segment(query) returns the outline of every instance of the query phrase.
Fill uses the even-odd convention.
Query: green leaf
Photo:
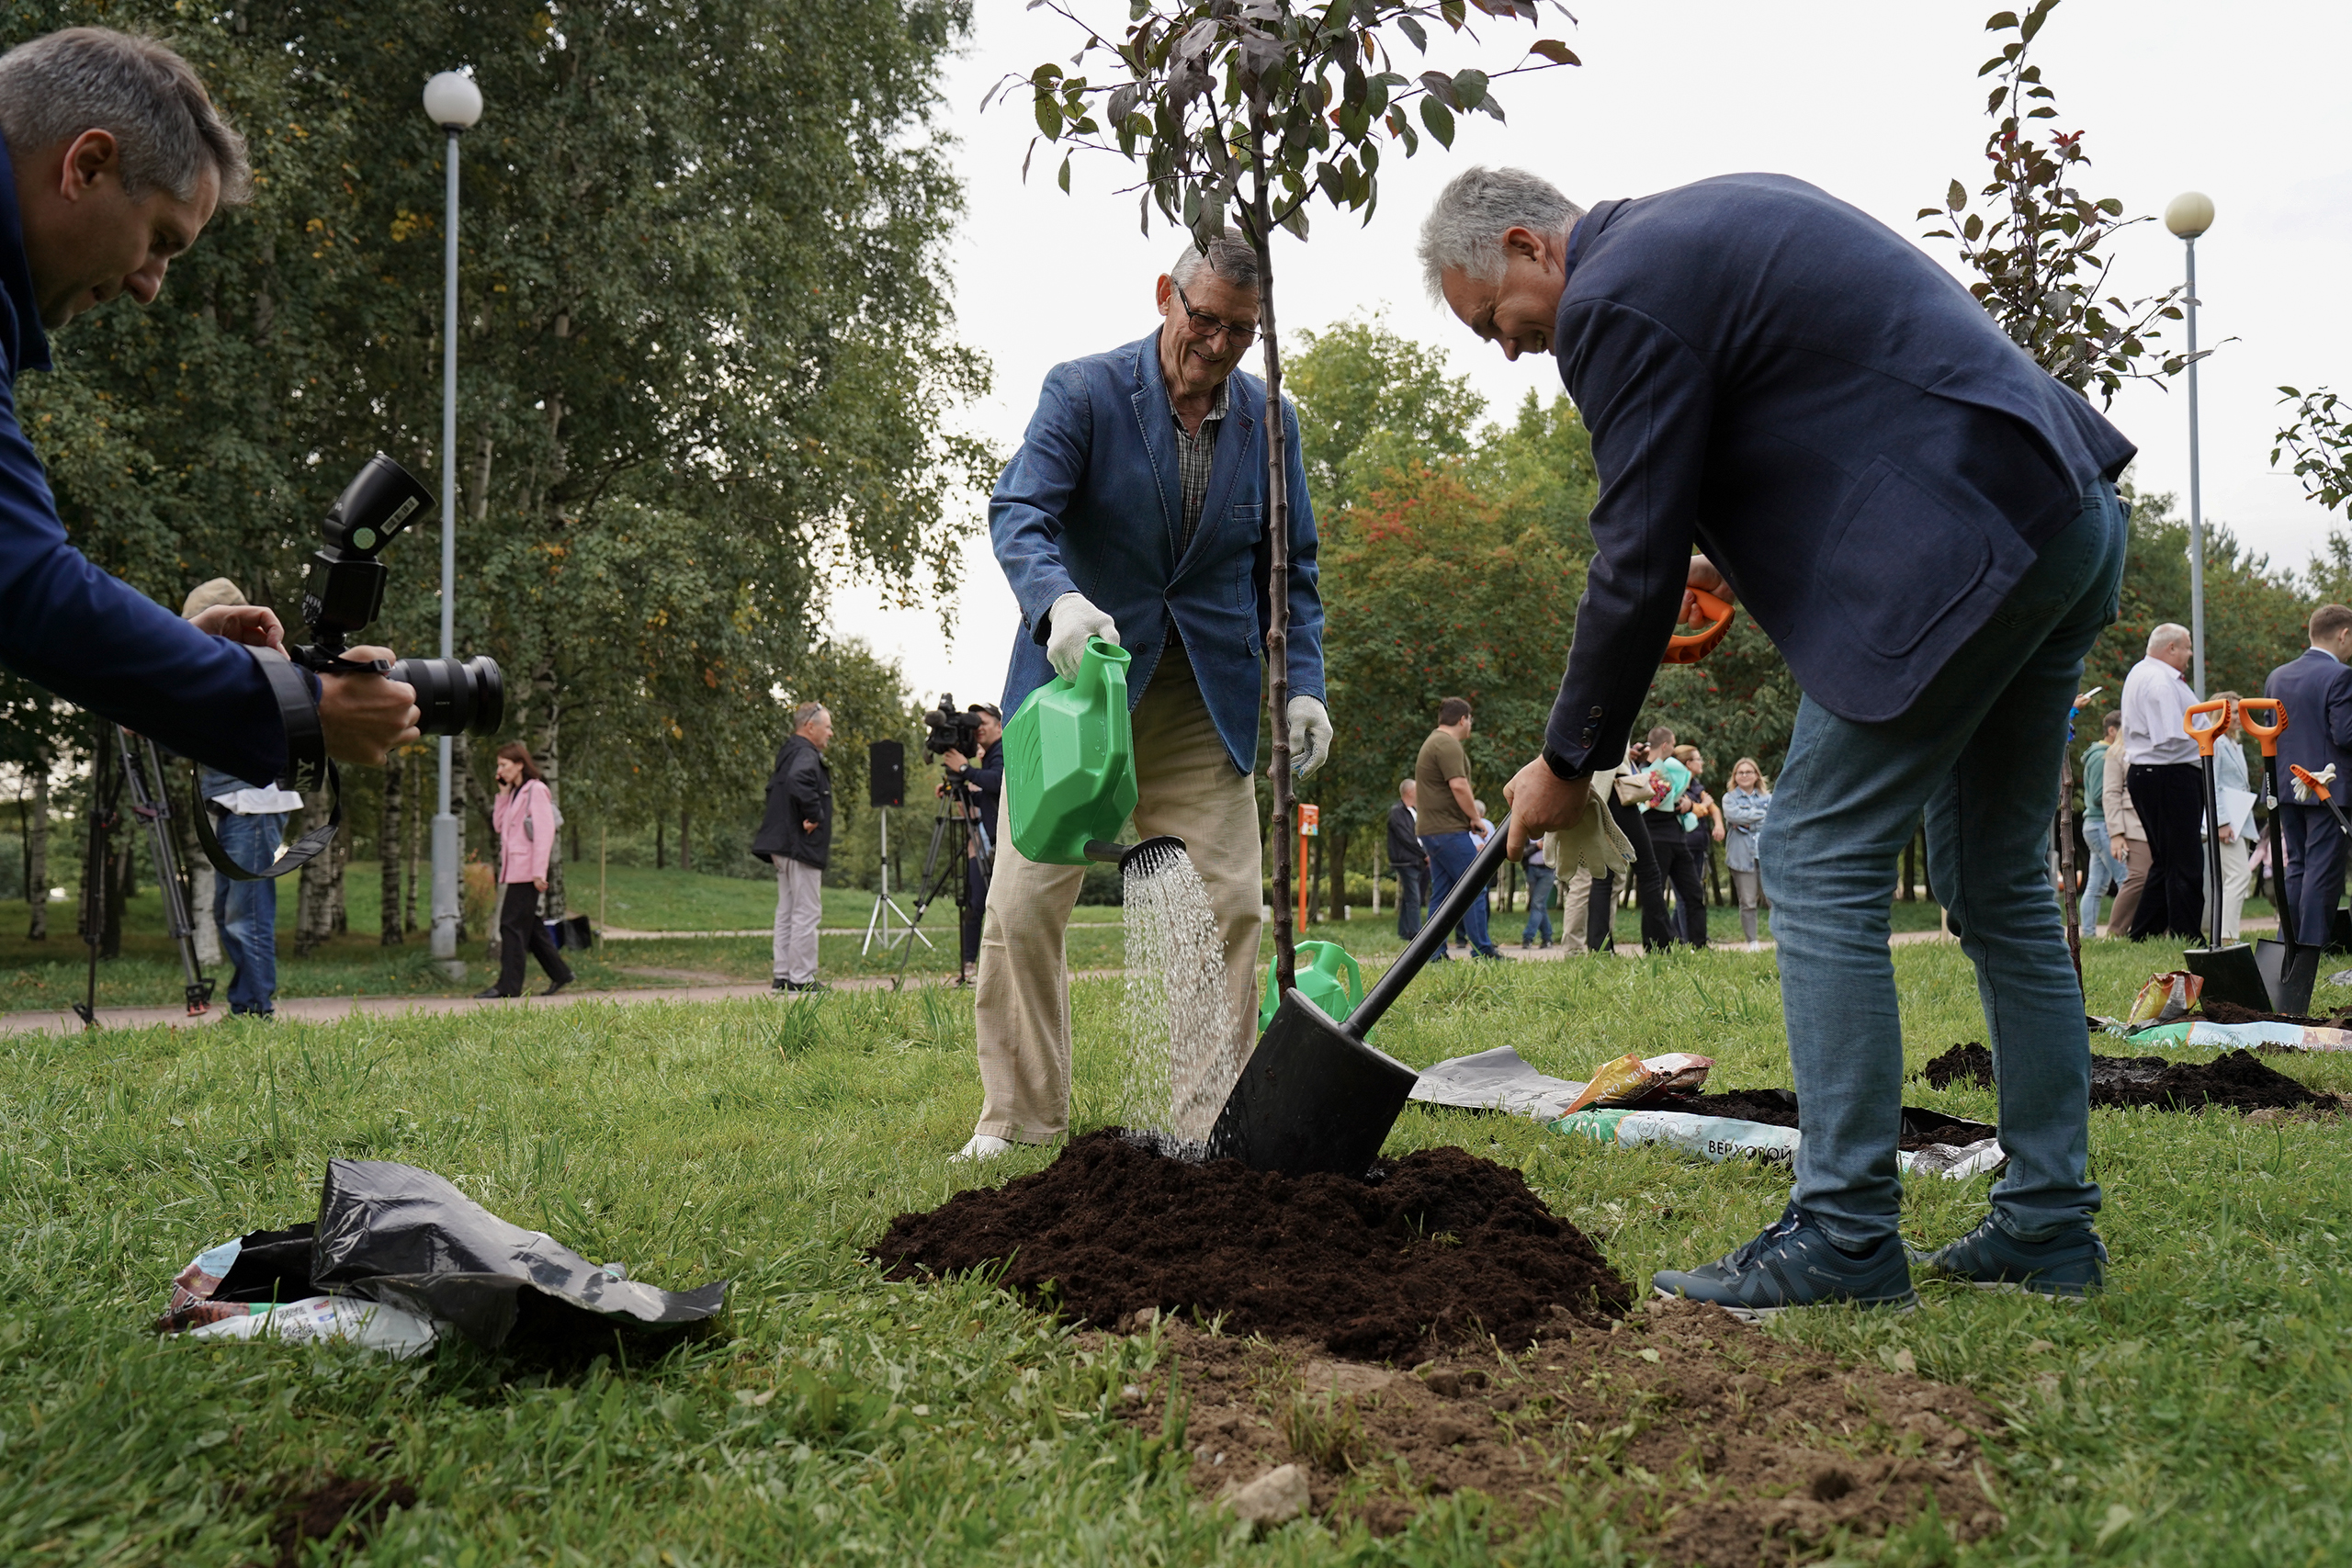
[[[1035,120],[1042,134],[1049,141],[1058,140],[1064,122],[1060,105],[1050,96],[1040,92],[1035,98]]]
[[[1400,16],[1396,19],[1399,29],[1404,32],[1419,51],[1425,53],[1428,46],[1426,31],[1419,21],[1408,16]]]
[[[1062,192],[1066,195],[1070,192],[1071,154],[1066,153],[1061,163],[1057,175],[1057,183]]]
[[[1560,39],[1538,39],[1530,48],[1530,52],[1548,60],[1557,65],[1580,65],[1580,60]]]
[[[1473,69],[1464,69],[1455,73],[1453,79],[1455,102],[1452,107],[1461,109],[1476,109],[1484,102],[1487,94],[1489,79],[1485,73]]]
[[[1957,214],[1967,205],[1967,192],[1959,180],[1955,179],[1950,182],[1947,196],[1947,209]]]
[[[1433,95],[1423,99],[1420,106],[1421,118],[1432,137],[1440,145],[1450,149],[1455,131],[1453,116],[1444,105]]]
[[[1985,30],[1999,30],[2017,28],[2019,20],[2014,12],[2005,10],[1995,14],[1985,24]]]
[[[2111,217],[2120,217],[2124,207],[2119,198],[2103,198],[2096,204],[2098,209]]]
[[[1459,101],[1453,78],[1441,72],[1428,71],[1420,74],[1419,81],[1430,97],[1449,109],[1456,109],[1465,107]]]

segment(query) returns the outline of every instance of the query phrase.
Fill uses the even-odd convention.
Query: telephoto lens
[[[479,656],[466,660],[430,658],[407,659],[397,661],[388,672],[388,678],[413,685],[420,711],[419,728],[425,735],[493,734],[503,722],[503,691],[501,669],[492,657]]]

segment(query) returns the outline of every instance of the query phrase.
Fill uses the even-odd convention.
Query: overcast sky
[[[1641,195],[1724,172],[1774,171],[1808,179],[1910,236],[1952,177],[1982,185],[1988,0],[1823,0],[1804,7],[1735,0],[1570,0],[1578,24],[1548,15],[1545,33],[1565,38],[1585,63],[1498,85],[1510,124],[1469,114],[1454,147],[1384,162],[1382,207],[1368,227],[1317,206],[1311,243],[1278,241],[1276,298],[1284,333],[1382,310],[1396,330],[1442,346],[1499,414],[1533,389],[1549,398],[1560,386],[1549,357],[1510,365],[1425,303],[1411,250],[1419,219],[1442,181],[1472,161],[1540,171],[1581,203]],[[2352,264],[2352,108],[2341,71],[2352,52],[2352,6],[2303,0],[2245,0],[2228,7],[2175,0],[2065,0],[2032,48],[2058,95],[2059,127],[2084,130],[2093,164],[2082,188],[2151,215],[2184,188],[2209,193],[2218,216],[2198,248],[2201,344],[2221,346],[2200,368],[2204,513],[2279,564],[2301,565],[2326,536],[2329,517],[2267,463],[2280,384],[2352,386],[2352,333],[2340,293]],[[1130,342],[1152,329],[1151,287],[1181,244],[1164,227],[1140,236],[1127,165],[1114,158],[1080,159],[1069,197],[1058,191],[1044,151],[1024,186],[1020,164],[1034,130],[1025,95],[980,113],[979,99],[1001,77],[1073,52],[1080,41],[1065,20],[1015,0],[978,0],[973,39],[944,85],[969,211],[949,247],[961,335],[992,360],[996,388],[969,421],[1007,457],[1017,446],[1044,373],[1056,362]],[[831,628],[899,659],[919,696],[951,689],[960,703],[1000,696],[1017,615],[1001,574],[977,531],[943,638],[940,608],[888,610],[870,585],[837,590]],[[2109,412],[2142,449],[2135,479],[2146,490],[2187,491],[2188,442],[2185,392],[2133,386]],[[2182,245],[2153,221],[2121,238],[2113,282],[2129,299],[2179,279]],[[1490,21],[1482,63],[1514,56],[1533,33]],[[1075,0],[1080,15],[1123,28],[1124,0]],[[1947,242],[1920,242],[1949,265]]]

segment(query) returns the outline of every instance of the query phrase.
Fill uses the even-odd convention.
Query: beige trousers
[[[976,995],[977,1051],[985,1100],[975,1133],[1028,1144],[1048,1142],[1068,1131],[1072,1046],[1065,930],[1080,888],[1084,868],[1031,862],[1012,842],[1008,811],[1001,807],[994,875],[983,921]],[[1262,848],[1253,780],[1235,769],[1205,708],[1189,661],[1171,647],[1132,716],[1139,798],[1132,821],[1140,836],[1173,835],[1183,840],[1205,886],[1223,942],[1231,1019],[1244,1054],[1254,1029],[1262,890]]]

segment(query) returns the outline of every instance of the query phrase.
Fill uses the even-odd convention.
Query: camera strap
[[[213,803],[202,798],[200,768],[192,774],[195,810],[191,813],[199,844],[216,872],[234,881],[261,881],[287,875],[311,861],[333,842],[343,822],[339,773],[326,751],[318,705],[308,683],[291,661],[257,650],[254,656],[277,699],[287,745],[287,765],[277,783],[304,795],[324,787],[332,794],[329,820],[280,850],[268,868],[257,870],[240,865],[218,840]]]

